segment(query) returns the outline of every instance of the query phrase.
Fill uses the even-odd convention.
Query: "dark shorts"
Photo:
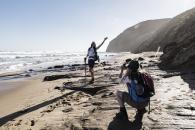
[[[134,101],[133,100],[129,95],[129,93],[125,92],[122,93],[122,98],[123,102],[125,102],[129,105],[135,108],[140,109],[144,108],[149,104],[149,100],[144,101],[139,103],[137,103]]]
[[[94,67],[95,61],[93,59],[89,59],[88,62],[89,67],[92,68]]]

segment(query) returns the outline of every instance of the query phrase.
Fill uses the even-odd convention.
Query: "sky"
[[[191,8],[195,7],[195,0],[0,0],[0,51],[68,51],[66,52],[86,51],[93,40],[98,44],[99,44],[103,41],[104,37],[108,37],[108,39],[99,51],[105,51],[109,42],[127,28],[140,22],[152,19],[171,18]]]

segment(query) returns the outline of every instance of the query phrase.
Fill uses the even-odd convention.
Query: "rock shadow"
[[[191,69],[169,69],[161,67],[160,69],[167,72],[167,74],[162,77],[165,78],[169,78],[175,76],[181,76],[181,77],[185,83],[186,82],[189,86],[189,87],[191,90],[195,90],[195,70]]]
[[[93,96],[98,92],[103,89],[105,89],[105,87],[101,87],[89,88],[73,87],[65,87],[63,88],[76,91],[80,91],[86,93],[87,94],[91,94],[89,95]]]

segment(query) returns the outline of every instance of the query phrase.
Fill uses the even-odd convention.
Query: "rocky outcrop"
[[[145,21],[135,25],[136,26],[131,27],[127,29],[122,33],[110,42],[109,46],[108,44],[107,52],[133,52],[131,53],[137,52],[138,49],[139,51],[139,47],[148,40],[154,37],[152,36],[155,35],[159,29],[163,28],[170,20],[171,19],[159,19],[157,20],[151,20]]]
[[[151,45],[152,47],[155,43],[156,45],[157,46],[161,46],[163,49],[164,54],[161,56],[161,60],[162,60],[161,66],[169,67],[173,68],[178,67],[182,67],[189,68],[194,66],[195,64],[195,17],[195,8],[192,9],[181,14],[172,19],[168,24],[166,28],[164,28],[164,34],[160,36],[160,35],[156,38],[156,42],[152,42]]]
[[[195,8],[192,9],[187,11],[171,19],[167,19],[155,20],[143,22],[132,27],[126,30],[122,33],[109,44],[107,51],[112,52],[117,52],[130,51],[134,53],[139,53],[147,51],[156,51],[159,47],[164,53],[161,57],[161,67],[166,67],[171,68],[182,67],[189,68],[194,66],[195,64],[195,12]]]
[[[136,53],[147,51],[151,51],[156,50],[160,47],[164,54],[161,57],[161,61],[162,61],[160,65],[162,68],[184,68],[191,69],[195,64],[195,13],[195,8],[192,9],[187,11],[173,18],[162,28],[157,31],[155,35],[152,36],[152,38],[148,39],[141,45],[140,45],[138,50],[136,50]]]

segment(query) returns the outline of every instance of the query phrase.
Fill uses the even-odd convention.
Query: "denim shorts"
[[[89,59],[88,62],[89,67],[92,68],[94,67],[95,61],[93,59]]]

